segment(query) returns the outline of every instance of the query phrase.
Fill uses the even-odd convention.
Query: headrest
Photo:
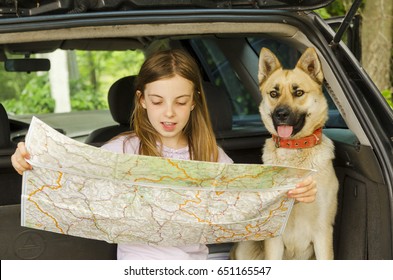
[[[110,88],[108,94],[108,103],[109,107],[113,120],[120,124],[129,126],[131,114],[134,109],[134,101],[135,89],[134,82],[137,76],[126,76],[116,81]]]
[[[215,133],[224,131],[228,131],[232,130],[232,105],[228,95],[225,90],[208,82],[203,82],[203,86],[205,93],[206,99],[211,120],[213,129]]]
[[[12,146],[10,138],[10,126],[8,116],[5,109],[1,103],[0,104],[0,136],[1,134],[0,141],[0,148],[9,148]]]

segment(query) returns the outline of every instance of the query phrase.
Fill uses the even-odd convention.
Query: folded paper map
[[[252,164],[233,164],[178,160],[157,157],[123,154],[118,154],[73,140],[53,129],[38,119],[33,117],[26,139],[26,146],[31,155],[30,162],[34,170],[24,172],[22,195],[22,226],[69,235],[101,240],[113,243],[135,243],[165,245],[205,244],[251,240],[261,240],[279,235],[283,232],[293,204],[293,199],[288,199],[285,193],[305,177],[311,174],[312,170],[275,166]]]

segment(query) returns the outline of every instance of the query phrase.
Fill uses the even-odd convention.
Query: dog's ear
[[[258,75],[259,85],[260,85],[266,80],[268,76],[276,70],[282,67],[279,61],[275,55],[268,49],[266,48],[262,48],[260,53],[259,60],[259,68]]]
[[[296,66],[305,72],[314,80],[320,84],[322,84],[324,79],[323,72],[322,70],[320,61],[316,52],[314,48],[307,48],[300,58]]]

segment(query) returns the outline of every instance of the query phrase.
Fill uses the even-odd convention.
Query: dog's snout
[[[279,107],[274,111],[274,115],[276,119],[282,122],[285,122],[288,118],[290,114],[290,110],[288,108],[284,107]]]

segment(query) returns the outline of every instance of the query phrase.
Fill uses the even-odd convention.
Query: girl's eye
[[[158,105],[162,104],[162,101],[151,101],[153,105]]]
[[[177,100],[176,99],[176,104],[180,105],[181,106],[187,105],[189,101],[189,99],[187,98],[181,98]]]
[[[274,90],[273,90],[269,92],[270,97],[275,98],[277,98],[279,96],[278,91]]]

